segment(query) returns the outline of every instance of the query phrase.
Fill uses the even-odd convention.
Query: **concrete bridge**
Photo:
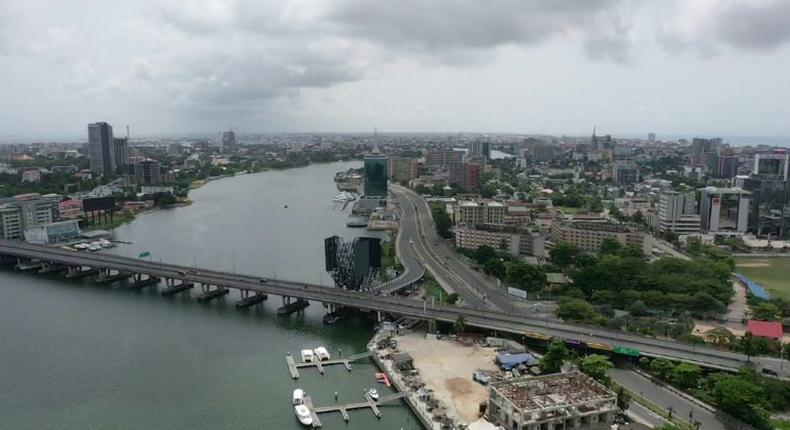
[[[95,275],[99,281],[123,277],[136,279],[132,285],[152,279],[165,280],[167,287],[163,293],[179,288],[187,289],[196,284],[202,285],[202,292],[197,298],[207,300],[226,294],[228,289],[238,289],[246,298],[272,294],[284,297],[315,301],[337,305],[421,319],[431,322],[437,321],[454,322],[461,316],[467,325],[495,331],[522,335],[535,332],[562,339],[601,343],[638,350],[641,355],[685,361],[707,367],[728,370],[737,370],[749,361],[745,355],[731,351],[661,339],[649,338],[596,327],[571,324],[488,310],[436,305],[432,306],[424,301],[399,297],[356,292],[292,281],[267,279],[259,277],[156,262],[99,253],[81,252],[14,241],[0,240],[0,255],[20,259],[20,268],[45,267],[64,269],[68,276]],[[771,369],[783,377],[788,376],[779,359],[766,357],[752,357],[750,362],[759,367]]]

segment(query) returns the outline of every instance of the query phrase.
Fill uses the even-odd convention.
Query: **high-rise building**
[[[617,184],[624,185],[633,184],[639,182],[639,172],[638,167],[635,163],[629,162],[618,162],[613,165],[612,177]]]
[[[107,122],[96,122],[88,125],[88,153],[90,161],[91,172],[97,175],[111,175],[115,174],[116,167],[115,144],[112,128]]]
[[[505,205],[499,202],[494,201],[482,203],[470,201],[465,201],[457,206],[457,223],[464,225],[473,227],[486,224],[500,225],[504,225],[506,209]]]
[[[364,195],[368,197],[387,197],[387,183],[388,161],[386,156],[382,154],[371,154],[364,157],[364,175],[363,179]]]
[[[48,224],[58,220],[58,213],[60,197],[57,195],[42,195],[35,193],[16,195],[11,198],[0,199],[0,238],[7,239],[22,239],[26,229],[40,225]]]
[[[779,150],[773,153],[755,155],[752,174],[748,176],[739,176],[735,178],[734,185],[751,192],[751,201],[749,213],[749,231],[759,237],[786,240],[790,239],[790,181],[788,177],[788,153]]]
[[[222,132],[221,139],[221,152],[233,152],[237,149],[237,145],[235,133],[232,130]]]
[[[697,211],[697,207],[695,193],[683,193],[669,190],[665,190],[660,193],[658,205],[657,229],[662,232],[670,231],[681,234],[691,234],[699,232],[701,220]]]
[[[760,177],[764,179],[771,179],[788,180],[788,176],[790,165],[790,154],[782,150],[772,153],[755,154],[752,174]]]
[[[168,167],[162,166],[159,161],[148,158],[145,158],[127,166],[129,183],[141,185],[160,185],[174,182],[174,175],[170,172]]]
[[[389,159],[389,178],[394,181],[399,182],[407,182],[417,177],[418,173],[418,163],[416,159],[396,156],[391,156]]]
[[[725,188],[708,187],[701,189],[700,206],[701,228],[703,232],[712,234],[739,235],[747,231],[750,200],[751,193],[740,188]]]
[[[462,162],[464,153],[461,151],[457,151],[450,149],[443,149],[428,151],[425,158],[426,164],[430,167],[445,167],[451,164]]]
[[[533,138],[528,138],[525,140],[526,152],[525,157],[529,163],[539,163],[552,161],[555,157],[557,153],[557,147],[539,139]]]
[[[480,178],[482,171],[482,165],[476,163],[460,162],[458,163],[454,163],[448,166],[450,184],[459,186],[463,191],[470,191],[478,189],[480,186]]]
[[[738,174],[738,157],[730,155],[726,156],[722,155],[716,157],[716,166],[714,176],[721,178],[725,178],[730,179],[734,177]]]
[[[481,138],[471,143],[470,148],[470,155],[478,155],[484,157],[486,159],[490,159],[490,143],[487,138]]]
[[[115,163],[116,169],[125,169],[129,162],[129,155],[128,138],[114,138],[114,153]]]
[[[656,134],[651,132],[652,133],[648,133],[648,142],[653,143],[656,141]]]

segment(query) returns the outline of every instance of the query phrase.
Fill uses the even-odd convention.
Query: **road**
[[[667,409],[672,408],[674,414],[687,421],[689,420],[689,413],[691,412],[694,421],[698,421],[702,424],[701,428],[707,430],[725,430],[725,426],[719,421],[715,414],[680,396],[666,388],[631,370],[619,368],[615,368],[610,370],[611,377],[620,384],[632,391],[641,395],[647,398],[658,406]]]
[[[640,350],[643,355],[679,360],[713,368],[736,370],[746,363],[746,356],[736,352],[665,340],[648,338],[599,327],[578,325],[501,312],[491,309],[479,309],[440,305],[433,306],[421,300],[351,291],[285,280],[267,280],[263,282],[261,277],[228,273],[99,253],[81,252],[14,241],[0,240],[0,255],[21,256],[73,266],[91,267],[97,269],[112,269],[192,282],[202,283],[283,296],[289,296],[423,319],[453,322],[462,316],[468,325],[496,331],[519,334],[538,332],[560,338],[602,343]],[[790,369],[780,369],[780,359],[766,357],[754,357],[752,361],[755,365],[773,370],[786,378]]]

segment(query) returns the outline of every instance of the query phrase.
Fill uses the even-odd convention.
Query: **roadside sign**
[[[614,346],[613,348],[613,352],[625,355],[637,357],[640,356],[640,351],[637,349],[622,347],[618,346]]]
[[[508,294],[525,299],[527,299],[527,291],[523,290],[517,288],[509,287],[507,289]]]

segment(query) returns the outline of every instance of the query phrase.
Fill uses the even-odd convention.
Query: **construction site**
[[[488,420],[496,425],[515,430],[557,430],[580,429],[609,429],[614,419],[617,408],[616,401],[616,394],[601,384],[577,371],[567,373],[555,374],[536,377],[521,377],[492,383],[487,409]]]

